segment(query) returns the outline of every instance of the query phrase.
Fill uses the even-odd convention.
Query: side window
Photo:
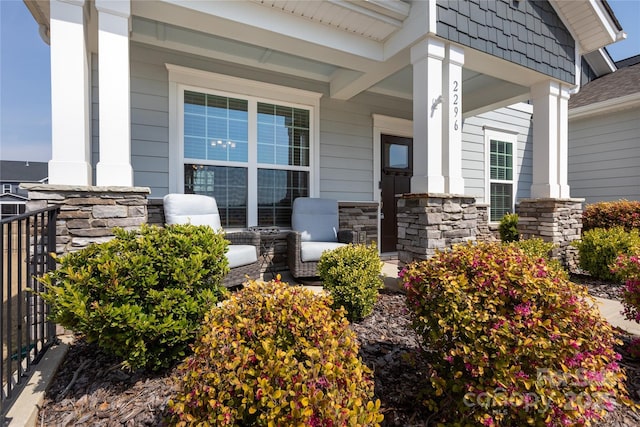
[[[494,131],[486,131],[485,137],[488,153],[488,197],[490,205],[490,222],[498,222],[505,214],[514,212],[515,200],[515,170],[517,147],[517,140],[515,135],[507,133],[502,134]]]

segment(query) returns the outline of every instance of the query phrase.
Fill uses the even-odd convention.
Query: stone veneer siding
[[[519,216],[518,230],[522,238],[541,237],[544,241],[556,243],[557,247],[553,251],[552,256],[561,261],[563,265],[571,271],[576,271],[578,264],[577,249],[571,245],[572,242],[581,238],[583,205],[584,199],[525,199],[520,201],[516,208],[516,212]]]
[[[27,190],[30,199],[27,203],[27,212],[50,206],[60,206],[60,212],[57,217],[56,232],[56,253],[63,254],[81,249],[92,243],[98,243],[110,240],[113,236],[112,229],[117,226],[126,229],[134,229],[147,222],[147,199],[150,189],[146,187],[109,187],[32,184],[21,184],[22,188]]]
[[[477,224],[476,239],[479,241],[491,242],[500,241],[500,237],[498,229],[498,224],[490,222],[489,210],[490,206],[489,204],[476,204],[477,216],[478,214]]]
[[[398,258],[400,267],[417,260],[425,260],[434,255],[437,249],[442,250],[450,247],[455,244],[476,240],[478,215],[474,197],[444,194],[405,194],[398,201],[397,211],[398,225]]]
[[[378,240],[378,216],[379,204],[375,202],[339,202],[339,228],[358,232],[358,242],[369,244]]]

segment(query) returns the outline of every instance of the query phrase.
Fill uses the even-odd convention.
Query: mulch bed
[[[39,423],[46,426],[165,426],[166,406],[173,393],[172,377],[176,375],[175,369],[156,375],[139,372],[128,373],[119,369],[117,360],[104,354],[96,346],[79,339],[71,347],[50,388],[41,409]],[[376,397],[381,400],[385,426],[428,426],[430,413],[421,407],[419,394],[422,368],[413,357],[418,348],[418,338],[412,330],[402,294],[386,292],[381,294],[372,315],[363,321],[352,325],[359,338],[363,360],[374,372]],[[617,350],[623,357],[621,363],[627,370],[627,387],[633,400],[640,405],[640,360],[631,358],[623,344]],[[640,426],[640,416],[624,406],[619,406],[599,425],[607,427],[630,426]],[[604,284],[590,283],[586,278],[583,282],[594,294],[605,295]],[[632,337],[621,331],[620,338],[627,344]]]

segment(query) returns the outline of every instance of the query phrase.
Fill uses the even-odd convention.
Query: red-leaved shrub
[[[612,202],[600,202],[587,205],[583,213],[583,231],[599,228],[610,228],[620,226],[624,228],[628,231],[634,228],[640,228],[640,201],[619,200]]]
[[[631,404],[624,385],[625,373],[616,361],[621,357],[613,350],[617,341],[609,324],[600,315],[597,307],[585,288],[570,282],[561,270],[549,267],[543,258],[529,256],[513,245],[479,243],[455,246],[451,251],[438,253],[430,260],[411,264],[401,272],[402,282],[407,293],[407,305],[412,314],[414,328],[423,340],[430,384],[424,392],[424,403],[435,412],[433,421],[447,424],[501,426],[544,425],[550,426],[583,425],[599,420],[618,403]]]

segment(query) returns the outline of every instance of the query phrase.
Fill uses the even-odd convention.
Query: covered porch
[[[53,123],[53,157],[49,165],[49,183],[55,185],[150,188],[149,200],[186,189],[185,167],[194,155],[185,153],[184,90],[272,100],[303,107],[309,114],[308,141],[300,145],[309,152],[305,159],[281,165],[261,161],[258,137],[249,130],[245,203],[246,215],[234,227],[266,226],[276,220],[263,217],[259,178],[262,169],[285,170],[303,174],[306,185],[296,189],[309,196],[336,198],[342,202],[367,204],[375,209],[376,230],[366,237],[381,243],[385,223],[398,237],[397,194],[412,194],[411,199],[464,197],[474,204],[491,204],[487,139],[478,141],[465,134],[465,124],[472,118],[521,102],[532,117],[529,131],[518,139],[519,158],[507,204],[514,206],[522,200],[557,200],[575,207],[567,181],[567,100],[579,83],[581,55],[615,41],[622,34],[600,2],[527,2],[345,1],[242,1],[224,2],[53,0],[39,3],[35,13],[51,43]],[[404,179],[386,188],[382,183],[385,170],[404,169],[387,164],[394,144],[384,146],[384,135],[411,139],[411,148],[406,151]],[[476,236],[474,232],[448,241],[439,227],[409,245],[423,249],[407,252],[409,257],[429,256],[427,250]],[[203,158],[197,164],[212,167],[237,167],[235,160]],[[533,216],[526,229],[556,241],[558,229],[545,236]],[[477,223],[477,211],[465,219]]]

